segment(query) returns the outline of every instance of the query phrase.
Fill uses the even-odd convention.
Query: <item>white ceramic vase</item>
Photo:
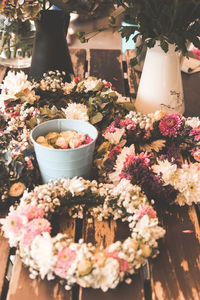
[[[148,48],[140,81],[135,105],[138,112],[151,113],[157,110],[161,110],[165,111],[170,112],[184,113],[185,108],[181,73],[180,66],[180,57],[177,51],[175,51],[175,46],[171,44],[169,45],[169,49],[167,53],[164,52],[157,42],[153,48]]]

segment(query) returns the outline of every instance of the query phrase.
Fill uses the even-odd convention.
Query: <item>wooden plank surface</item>
[[[0,231],[0,298],[1,300],[2,291],[6,274],[7,264],[8,264],[9,252],[10,250],[9,245],[7,239],[3,237],[3,234],[1,230]]]
[[[94,76],[98,78],[104,79],[112,83],[113,86],[117,88],[115,89],[120,93],[124,94],[125,89],[124,85],[124,81],[122,63],[121,51],[119,50],[106,50],[90,49],[89,53],[88,62],[88,71],[89,75]]]
[[[199,95],[200,87],[200,72],[195,73],[191,74],[186,74],[182,72],[183,85],[185,104],[185,111],[184,115],[188,117],[189,116],[193,117],[194,116],[200,116],[200,99]]]
[[[151,266],[152,278],[153,300],[200,300],[200,233],[199,224],[195,209],[194,207],[180,207],[174,205],[166,211],[161,211],[159,218],[162,222],[167,232],[165,237],[161,243],[159,256],[154,260]]]
[[[81,78],[85,77],[86,67],[86,50],[84,49],[69,49],[72,62],[73,62],[73,68],[75,76],[80,76]]]
[[[116,222],[112,220],[100,222],[95,220],[94,219],[92,223],[88,223],[87,220],[84,220],[83,225],[83,237],[86,242],[90,242],[96,245],[96,247],[101,246],[107,247],[107,246],[115,241],[119,240],[123,240],[129,236],[129,230],[127,225],[120,222]],[[121,283],[113,290],[110,289],[106,292],[101,291],[100,289],[96,290],[90,288],[84,289],[80,289],[80,294],[79,300],[120,300],[124,298],[127,300],[144,300],[144,292],[143,288],[144,283],[142,277],[138,274],[132,277],[133,282],[129,285],[125,283]]]

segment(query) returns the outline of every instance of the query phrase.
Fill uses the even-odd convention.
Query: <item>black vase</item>
[[[46,73],[49,71],[65,71],[66,75],[65,79],[69,82],[71,81],[70,74],[73,74],[73,69],[68,47],[66,40],[66,36],[70,19],[70,16],[64,12],[59,10],[42,10],[40,20],[36,24],[36,33],[35,42],[33,48],[33,52],[31,65],[29,75],[29,79],[40,79],[44,73]]]

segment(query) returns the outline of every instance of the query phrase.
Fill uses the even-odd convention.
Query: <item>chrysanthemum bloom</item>
[[[176,137],[179,129],[180,129],[182,124],[182,119],[181,121],[182,116],[179,114],[175,113],[173,114],[169,114],[165,115],[165,117],[160,121],[159,126],[160,131],[162,135],[171,137],[172,136]]]

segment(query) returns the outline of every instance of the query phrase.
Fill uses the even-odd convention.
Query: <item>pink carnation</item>
[[[29,206],[21,207],[19,210],[21,215],[23,215],[27,217],[28,221],[30,221],[36,218],[43,218],[44,214],[44,211],[40,208],[36,206],[31,205],[27,205]]]
[[[183,117],[180,114],[176,113],[172,114],[166,114],[164,118],[160,121],[159,128],[162,135],[171,137],[172,136],[176,137],[177,135],[177,133],[180,128],[182,124],[181,118]]]
[[[190,131],[190,136],[194,136],[194,140],[197,141],[199,141],[200,139],[200,126],[199,126],[195,128]]]
[[[144,216],[147,215],[151,218],[157,218],[156,212],[152,207],[147,205],[144,205],[137,211],[138,219],[140,219]]]
[[[58,252],[57,261],[54,271],[56,275],[63,277],[65,276],[72,263],[76,257],[76,255],[75,251],[70,249],[71,248],[65,248]]]
[[[6,232],[11,232],[15,234],[17,234],[24,226],[23,222],[23,218],[19,213],[18,211],[14,211],[12,214],[6,217],[5,222],[3,226],[3,230]]]

